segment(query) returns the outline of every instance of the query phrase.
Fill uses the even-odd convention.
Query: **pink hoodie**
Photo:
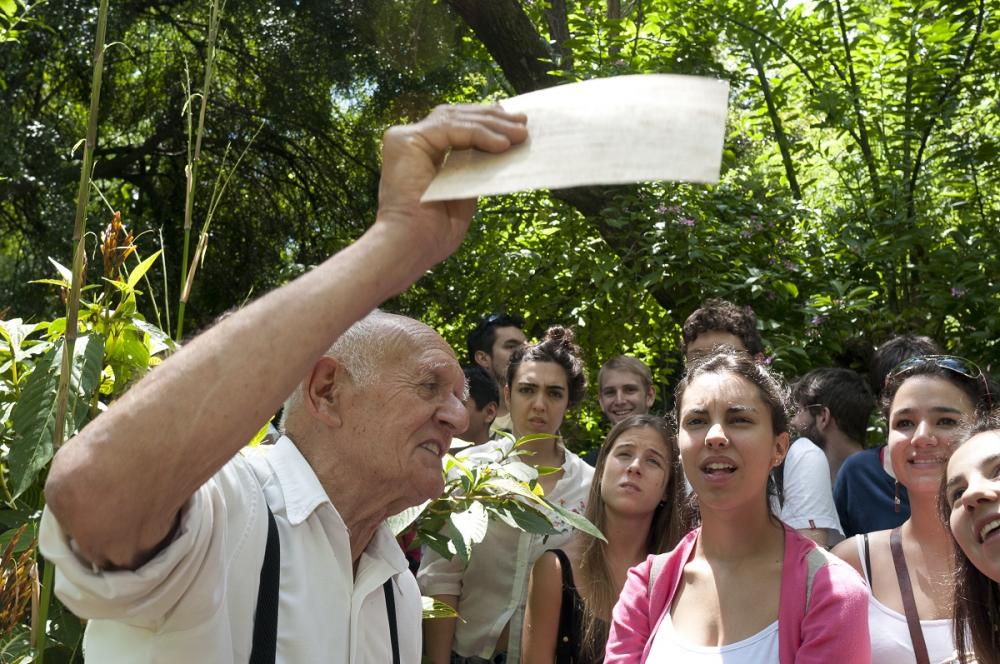
[[[856,571],[785,525],[785,547],[779,605],[779,664],[871,664],[868,621],[868,590]],[[666,557],[649,594],[649,577],[654,555],[630,570],[623,590],[615,607],[606,652],[605,664],[645,662],[656,630],[671,604],[680,582],[684,565],[689,560],[701,528],[688,534]]]

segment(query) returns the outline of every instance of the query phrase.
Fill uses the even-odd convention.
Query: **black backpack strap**
[[[268,528],[265,553],[260,575],[260,580],[254,620],[252,648],[248,664],[273,664],[276,659],[276,645],[278,614],[278,594],[280,574],[280,551],[278,531],[272,511],[266,504],[268,520]]]
[[[390,640],[392,651],[392,664],[400,664],[400,658],[397,619],[395,605],[392,578],[390,577],[383,586],[387,610],[387,614],[389,626]]]

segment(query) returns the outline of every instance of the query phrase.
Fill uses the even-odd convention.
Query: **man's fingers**
[[[498,106],[482,106],[467,105],[463,106],[438,107],[424,122],[417,125],[418,130],[434,149],[441,152],[451,149],[475,148],[491,152],[502,152],[512,145],[522,143],[527,137],[526,118],[525,114],[514,114],[508,113]]]

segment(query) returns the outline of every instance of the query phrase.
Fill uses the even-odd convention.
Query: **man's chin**
[[[389,505],[389,514],[396,514],[414,506],[420,505],[430,500],[440,497],[444,490],[444,480],[439,478],[439,482],[422,486],[415,486],[409,494],[398,499]]]

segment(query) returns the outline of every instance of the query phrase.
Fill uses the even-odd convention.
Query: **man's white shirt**
[[[290,439],[283,437],[276,444],[238,455],[195,493],[185,506],[174,539],[154,558],[135,571],[97,571],[79,557],[53,515],[45,510],[39,542],[44,558],[57,565],[55,593],[76,614],[89,620],[83,646],[88,661],[108,664],[143,662],[181,662],[246,663],[250,654],[254,616],[267,531],[266,501],[274,514],[280,538],[280,572],[277,663],[326,662],[358,664],[384,664],[392,661],[383,583],[393,577],[401,663],[416,664],[420,661],[421,598],[402,551],[384,523],[359,559],[357,573],[352,571],[349,531],[314,473]]]

